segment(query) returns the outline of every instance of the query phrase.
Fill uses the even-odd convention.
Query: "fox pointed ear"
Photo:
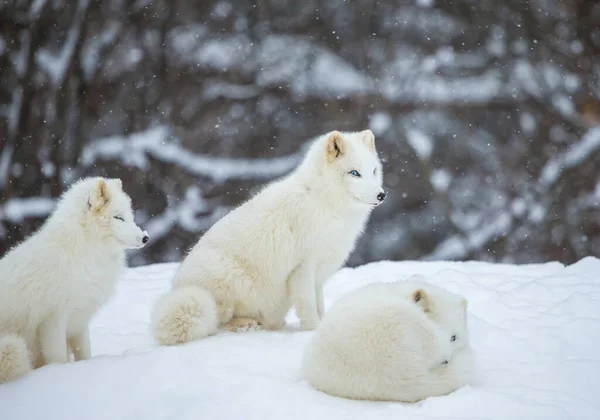
[[[374,152],[376,151],[375,144],[375,137],[372,131],[368,129],[366,130],[365,130],[360,133],[361,135],[362,140],[365,145],[370,148],[370,150]]]
[[[345,148],[344,139],[342,135],[339,131],[333,131],[329,136],[327,140],[326,156],[328,161],[331,162],[335,160],[338,157],[344,154]]]
[[[433,303],[428,295],[425,290],[421,289],[416,289],[412,294],[412,298],[414,302],[418,304],[422,308],[424,312],[428,313],[433,312]]]
[[[110,200],[110,195],[107,182],[102,178],[98,180],[98,181],[91,195],[89,203],[92,210],[97,212],[101,210],[107,205]]]
[[[116,185],[118,189],[122,190],[123,188],[123,184],[121,179],[117,178],[113,179],[114,184]]]

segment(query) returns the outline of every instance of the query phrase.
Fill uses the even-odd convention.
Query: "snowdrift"
[[[436,283],[469,298],[471,341],[478,358],[478,376],[476,382],[447,396],[431,398],[416,404],[350,401],[322,394],[297,378],[302,352],[312,332],[298,332],[297,318],[290,312],[287,329],[279,332],[224,333],[204,340],[176,347],[156,347],[149,333],[150,308],[155,299],[168,289],[177,264],[162,264],[130,269],[120,283],[116,297],[96,317],[92,326],[93,360],[73,364],[46,366],[15,382],[0,385],[0,416],[3,420],[54,419],[203,419],[340,419],[345,418],[392,419],[600,419],[600,359],[600,259],[586,258],[570,266],[553,263],[521,266],[483,263],[409,262],[380,262],[341,271],[325,286],[326,308],[345,293],[372,282],[386,282],[420,273],[430,277]]]

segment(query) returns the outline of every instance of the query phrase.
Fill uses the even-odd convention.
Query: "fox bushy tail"
[[[206,290],[197,286],[186,286],[172,289],[155,303],[152,313],[152,326],[154,337],[159,344],[166,345],[176,345],[203,338],[216,333],[218,328],[217,305],[211,294]]]
[[[22,337],[11,334],[6,335],[0,335],[0,383],[8,382],[17,379],[32,370],[31,362],[27,348],[26,342]]]

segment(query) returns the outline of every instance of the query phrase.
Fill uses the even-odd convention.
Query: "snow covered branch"
[[[174,164],[193,175],[211,179],[215,182],[220,183],[230,179],[249,179],[272,178],[282,175],[292,170],[300,161],[304,154],[304,148],[291,155],[266,159],[238,159],[215,157],[193,153],[179,145],[167,126],[157,126],[144,132],[136,133],[127,137],[121,136],[113,136],[96,141],[85,147],[80,163],[86,167],[92,166],[102,159],[107,160],[113,160],[122,159],[122,164],[139,168],[143,168],[149,165],[149,157],[165,163]]]
[[[539,181],[545,192],[557,182],[563,172],[582,164],[586,160],[590,159],[595,155],[600,155],[600,126],[589,130],[578,143],[573,145],[564,153],[550,160],[542,169]]]
[[[49,75],[53,85],[56,88],[63,86],[69,68],[74,59],[77,44],[80,42],[82,29],[85,21],[85,17],[89,4],[89,0],[78,0],[77,8],[64,45],[58,53],[53,54],[46,49],[39,51],[36,56],[36,63]]]
[[[56,205],[56,200],[51,198],[43,197],[29,197],[27,198],[12,198],[4,202],[0,207],[0,221],[8,221],[12,223],[20,223],[29,218],[45,218],[53,211]]]

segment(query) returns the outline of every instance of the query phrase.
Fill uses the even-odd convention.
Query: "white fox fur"
[[[219,325],[232,329],[261,326],[267,329],[280,329],[284,324],[284,317],[294,305],[303,329],[311,330],[317,327],[323,314],[323,283],[344,264],[364,228],[372,209],[384,200],[381,164],[375,148],[375,138],[370,130],[352,133],[331,132],[316,139],[299,167],[289,175],[270,184],[258,194],[225,216],[207,231],[184,260],[173,281],[173,289],[157,301],[152,316],[154,336],[160,344],[172,345],[202,338],[217,332]]]
[[[468,344],[468,334],[466,314],[467,299],[414,278],[406,282],[372,284],[342,297],[333,305],[307,345],[301,369],[302,378],[308,381],[316,389],[335,396],[354,399],[414,402],[433,396],[445,395],[456,390],[470,381],[473,368],[473,356]]]
[[[126,266],[124,249],[139,248],[148,240],[147,234],[135,224],[129,196],[124,193],[120,179],[86,178],[75,183],[63,195],[56,209],[40,230],[4,256],[0,261],[0,383],[14,380],[32,369],[51,363],[64,363],[69,361],[71,351],[76,361],[91,357],[88,327],[91,319],[100,307],[108,301],[114,290],[117,279]]]

